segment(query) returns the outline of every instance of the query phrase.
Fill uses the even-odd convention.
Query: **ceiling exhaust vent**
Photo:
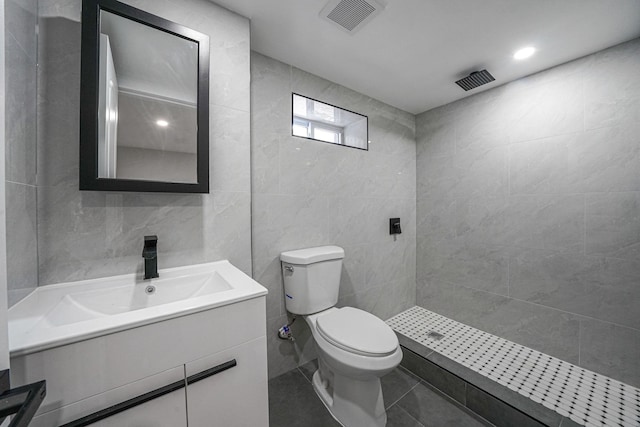
[[[466,91],[471,90],[483,85],[491,82],[496,79],[486,70],[472,72],[469,76],[468,76],[455,82],[457,84]]]
[[[380,12],[385,7],[374,0],[332,0],[324,7],[320,13],[321,17],[335,24],[348,33],[353,34],[362,27]]]

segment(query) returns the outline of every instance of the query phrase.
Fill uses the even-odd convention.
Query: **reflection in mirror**
[[[82,60],[80,168],[80,190],[182,192],[209,193],[209,36],[114,0],[82,0]]]
[[[100,11],[100,51],[98,153],[98,178],[108,178],[193,183],[197,182],[197,101],[198,47],[196,43],[103,10]]]
[[[292,135],[360,149],[368,150],[368,117],[360,114],[356,113],[300,95],[293,93]]]

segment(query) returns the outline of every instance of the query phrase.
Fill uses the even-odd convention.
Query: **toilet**
[[[316,345],[319,367],[312,377],[313,388],[334,418],[345,427],[358,427],[385,426],[387,418],[382,393],[380,378],[398,366],[402,358],[402,352],[395,333],[385,322],[370,313],[351,307],[336,308],[344,250],[337,246],[323,246],[284,252],[280,256],[284,283],[286,307],[290,313],[303,316],[310,328]]]

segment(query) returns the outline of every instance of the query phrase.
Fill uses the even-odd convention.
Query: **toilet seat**
[[[395,333],[387,324],[377,317],[365,311],[350,307],[345,307],[340,309],[335,309],[317,318],[317,330],[322,337],[331,344],[348,352],[369,357],[381,357],[388,356],[397,351],[399,343]]]

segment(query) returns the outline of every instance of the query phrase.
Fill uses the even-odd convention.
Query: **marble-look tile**
[[[549,308],[481,291],[466,288],[445,283],[432,281],[428,284],[418,282],[418,304],[428,309],[458,321],[572,363],[578,363],[578,342],[579,316],[566,313]]]
[[[38,284],[38,280],[37,213],[36,187],[6,181],[5,187],[6,204],[7,286],[8,290],[34,289]]]
[[[486,91],[475,97],[465,98],[458,103],[455,128],[455,142],[456,150],[464,149],[470,147],[494,147],[508,144],[509,142],[505,106],[500,95],[500,91]]]
[[[542,251],[526,251],[510,258],[510,293],[512,297],[555,308],[633,327],[640,328],[640,320],[636,314],[640,311],[640,268],[637,262],[624,260],[588,257],[580,255],[570,255],[554,254]]]
[[[549,194],[568,193],[580,188],[580,176],[572,156],[572,147],[580,143],[583,133],[574,133],[576,134],[561,135],[513,144],[509,148],[509,176],[510,194]]]
[[[344,197],[336,198],[332,197],[328,199],[329,207],[329,211],[333,213],[328,232],[332,241],[339,245],[353,245],[364,244],[375,241],[380,240],[380,236],[374,239],[374,234],[384,234],[380,232],[383,227],[385,217],[378,209],[383,203],[377,199],[360,197]]]
[[[640,330],[628,328],[595,320],[586,319],[581,321],[580,336],[580,366],[618,380],[635,387],[640,387],[640,366],[637,361],[640,353]]]
[[[416,116],[416,150],[418,158],[439,156],[446,155],[452,155],[455,150],[455,128],[456,118],[454,106],[450,104],[426,112]]]
[[[640,44],[637,39],[613,47],[594,54],[586,66],[584,72],[585,100],[585,124],[587,129],[609,126],[614,126],[634,121],[640,123],[640,85],[637,76],[640,71]]]
[[[511,196],[509,200],[507,223],[502,235],[508,239],[501,242],[503,244],[509,244],[526,248],[544,249],[549,251],[573,253],[583,253],[584,247],[584,195],[549,195]]]
[[[527,77],[518,85],[513,85],[511,93],[505,93],[504,107],[508,114],[508,129],[510,142],[519,142],[563,134],[575,133],[584,129],[584,102],[581,73],[577,72],[569,78],[559,79],[548,79],[548,81],[533,82],[527,85]]]
[[[457,150],[454,159],[454,170],[459,179],[456,188],[456,195],[463,198],[475,196],[503,196],[508,194],[508,176],[507,153],[507,146],[501,146],[489,148],[473,146],[465,149]]]
[[[328,218],[327,199],[323,197],[291,196],[287,195],[268,195],[254,194],[252,204],[253,232],[253,254],[257,257],[277,257],[281,252],[333,243],[328,240],[325,230]]]
[[[247,112],[211,105],[210,110],[210,172],[210,190],[215,191],[233,191],[250,192],[250,177],[250,116]]]
[[[454,155],[436,156],[419,156],[416,163],[417,175],[417,191],[418,199],[429,197],[433,200],[437,201],[442,200],[449,200],[454,196],[462,178],[458,176],[454,167]]]
[[[36,104],[37,100],[36,89],[36,63],[34,58],[27,54],[11,34],[7,34],[5,41],[6,71],[5,85],[6,125],[5,133],[6,139],[5,153],[6,177],[9,181],[32,185],[36,185]]]
[[[414,387],[420,382],[419,378],[412,374],[412,373],[401,367],[397,367],[389,373],[382,377],[381,378],[381,383],[385,408],[389,409],[393,405],[398,401]]]
[[[530,427],[544,427],[544,425],[507,404],[499,400],[487,393],[469,384],[466,391],[467,407],[474,412],[496,425],[500,425]]]
[[[366,268],[366,273],[365,280],[369,286],[377,286],[392,282],[398,278],[408,276],[415,266],[415,240],[411,238],[404,240],[397,239],[395,242],[391,236],[387,242],[369,245],[365,262]]]
[[[268,289],[269,292],[266,298],[266,307],[267,319],[279,317],[285,314],[284,297],[283,285],[281,269],[281,265],[279,257],[273,258],[254,258],[253,262],[254,274],[253,279]]]
[[[79,144],[69,144],[69,141],[79,141],[80,71],[80,23],[58,17],[40,18],[39,31],[38,98],[38,128],[37,165],[39,186],[54,186],[78,181]]]
[[[586,254],[591,255],[612,257],[640,261],[640,192],[616,192],[614,193],[604,193],[590,194],[586,196]]]
[[[314,342],[309,328],[302,317],[297,317],[291,328],[295,341],[283,340],[277,336],[278,329],[284,325],[291,323],[291,318],[286,315],[267,320],[267,338],[268,370],[269,378],[273,378],[317,358]]]
[[[363,245],[343,246],[345,257],[343,263],[341,275],[341,280],[339,292],[339,297],[342,297],[365,291],[367,289],[366,274],[366,258],[368,251],[368,245],[362,244]]]
[[[467,409],[435,391],[422,383],[420,383],[398,402],[397,405],[411,415],[413,418],[427,426],[485,426],[489,424],[473,415]]]
[[[320,399],[313,390],[312,386],[302,374],[296,370],[292,370],[269,380],[269,425],[273,427],[288,427],[294,425],[298,425],[324,427],[339,426],[324,406]]]
[[[214,261],[222,259],[227,259],[233,264],[251,277],[251,196],[249,192],[216,192],[208,196],[203,196],[204,209],[202,213],[203,222],[199,227],[197,223],[193,223],[193,229],[187,229],[185,234],[204,232],[204,245],[205,251],[204,256],[206,261]],[[174,206],[175,215],[172,219],[173,227],[178,228],[180,214],[176,206]]]
[[[412,275],[407,277],[397,278],[392,282],[377,286],[372,286],[367,284],[365,289],[353,294],[340,297],[336,305],[338,307],[354,307],[371,313],[383,320],[387,319],[412,306],[415,305],[415,279]],[[388,297],[393,294],[393,298]]]
[[[579,175],[579,188],[584,192],[635,191],[640,191],[640,176],[637,172],[640,168],[640,145],[637,140],[640,133],[640,122],[636,122],[614,127],[601,128],[585,132],[583,136],[570,147],[572,160],[576,165]]]
[[[37,59],[37,32],[36,32],[38,9],[38,0],[7,0],[5,3],[5,11],[6,35],[5,42],[9,37],[13,37],[23,51],[34,61]]]
[[[447,198],[440,200],[437,198],[427,196],[418,198],[416,205],[416,225],[417,235],[422,239],[433,241],[447,240],[455,238],[456,232],[456,202],[454,198]]]
[[[322,78],[318,76],[295,67],[291,68],[291,90],[296,93],[308,97],[361,114],[367,115],[369,112],[366,106],[374,101],[367,96]]]
[[[382,153],[391,156],[401,156],[415,159],[416,153],[415,128],[415,117],[395,109],[391,111],[386,111],[369,116],[369,127],[368,131],[370,144],[369,151],[373,153]]]
[[[417,266],[417,276],[419,281],[430,280],[444,281],[467,287],[491,292],[507,296],[508,288],[508,260],[507,256],[502,248],[478,244],[470,244],[463,239],[457,239],[452,241],[424,242],[418,245]]]
[[[251,143],[252,193],[279,193],[279,140],[287,139],[291,132],[291,104],[290,81],[290,66],[252,51],[251,56],[251,130]]]

